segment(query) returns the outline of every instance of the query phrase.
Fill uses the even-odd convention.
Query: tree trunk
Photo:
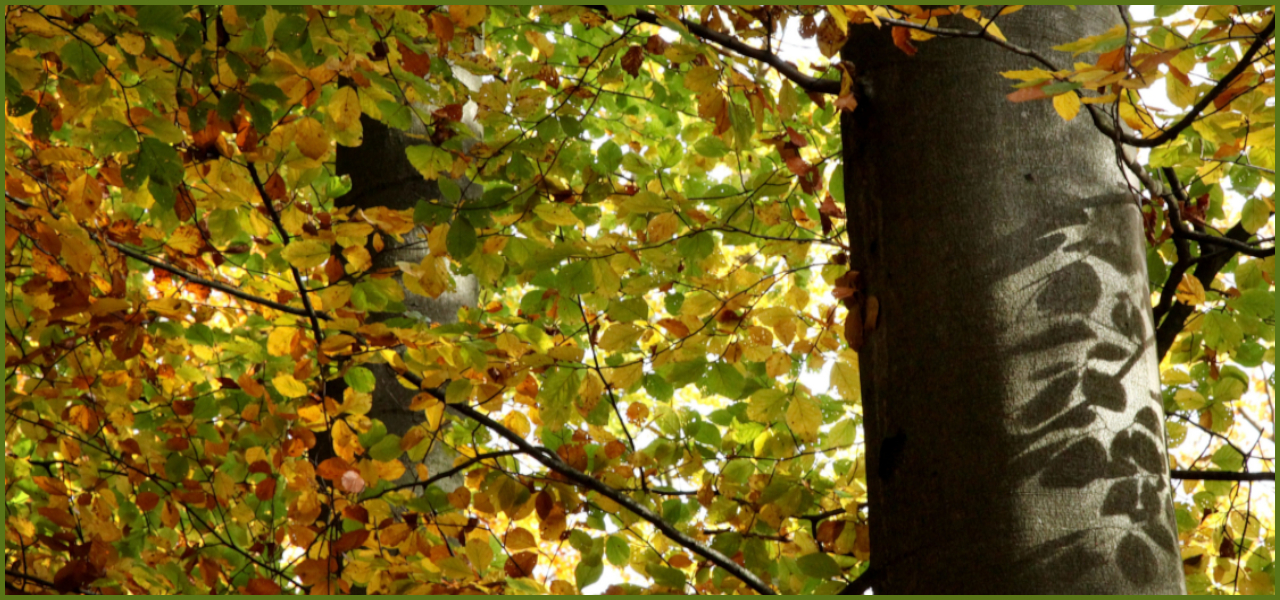
[[[437,183],[425,179],[408,161],[405,151],[414,142],[411,138],[373,119],[362,116],[363,144],[353,148],[339,146],[336,161],[337,174],[350,176],[352,190],[336,202],[339,207],[351,206],[362,209],[380,206],[401,210],[413,208],[419,200],[432,200],[441,197]],[[376,387],[369,417],[381,421],[389,433],[402,436],[411,428],[425,420],[423,411],[410,411],[409,406],[417,392],[402,385],[395,372],[388,365],[368,365],[376,377]],[[437,298],[421,296],[405,290],[405,314],[414,314],[433,323],[452,323],[456,321],[458,308],[477,304],[478,290],[474,276],[456,277],[456,289]],[[375,270],[393,269],[399,262],[417,263],[429,252],[424,238],[415,231],[398,243],[384,236],[385,248],[372,256]],[[452,468],[455,454],[437,440],[425,460],[429,472],[438,473]],[[444,490],[451,491],[462,484],[463,478],[460,474],[436,483]],[[327,393],[339,401],[345,384],[339,379],[330,383]],[[478,197],[479,187],[462,183],[470,200]],[[384,320],[404,316],[400,314],[371,314],[371,320]],[[403,480],[411,482],[414,478],[411,466]]]
[[[997,72],[1032,67],[1031,61],[983,41],[939,38],[921,44],[914,58],[892,48],[887,28],[850,42],[842,56],[857,67],[858,109],[842,117],[847,211],[850,218],[853,268],[864,274],[866,293],[879,303],[879,320],[860,353],[867,442],[873,568],[880,572],[879,594],[1185,594],[1172,504],[1140,216],[1115,160],[1114,146],[1082,116],[1066,124],[1048,102],[1013,104],[1005,99],[1012,86]],[[1116,7],[1041,7],[998,19],[1008,39],[1041,52],[1119,24]]]

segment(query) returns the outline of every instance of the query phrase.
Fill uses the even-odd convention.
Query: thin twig
[[[106,239],[91,231],[85,230],[91,239],[103,243],[132,258],[157,269],[161,269],[189,282],[215,289],[228,295],[281,312],[301,317],[312,316],[306,311],[245,292],[239,288],[198,276],[174,265],[153,258],[138,250],[112,240]],[[5,192],[6,199],[25,209],[42,209],[12,196]],[[329,321],[334,318],[321,310],[314,313],[318,319]]]

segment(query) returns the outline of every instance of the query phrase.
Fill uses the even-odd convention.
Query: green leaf
[[[393,434],[388,434],[368,449],[368,456],[374,460],[385,462],[391,461],[397,459],[403,452],[400,446],[401,442],[401,437]]]
[[[470,256],[476,249],[478,242],[476,230],[466,218],[459,218],[454,220],[447,234],[446,243],[447,250],[453,258],[460,261]]]
[[[579,592],[584,588],[598,581],[603,574],[604,570],[603,562],[598,561],[583,561],[578,564],[574,571],[575,577],[575,582]]]
[[[179,6],[171,5],[146,5],[137,7],[137,19],[138,29],[149,35],[154,35],[170,41],[175,40],[180,33],[185,29],[184,14]]]
[[[1223,470],[1231,472],[1238,472],[1243,470],[1244,464],[1244,457],[1237,450],[1230,446],[1224,446],[1212,455],[1211,459],[1214,464]]]
[[[96,119],[94,123],[94,132],[93,145],[96,152],[101,155],[117,153],[128,153],[135,152],[138,148],[138,140],[136,131],[124,123],[107,119]]]
[[[1241,225],[1245,231],[1251,234],[1255,233],[1264,227],[1271,221],[1272,215],[1271,209],[1262,200],[1255,198],[1250,198],[1245,204],[1242,210]]]
[[[626,540],[620,535],[612,535],[607,538],[605,548],[605,554],[609,563],[617,567],[623,567],[627,566],[630,560],[630,547]]]
[[[595,285],[594,271],[591,267],[590,261],[582,260],[570,263],[562,268],[558,277],[557,282],[562,292],[572,295],[586,294],[594,291]]]
[[[729,153],[731,149],[719,136],[708,134],[693,145],[694,150],[700,155],[709,158],[719,158],[724,156]]]
[[[153,137],[144,137],[138,153],[121,172],[122,179],[130,189],[136,189],[149,178],[155,184],[170,187],[178,185],[183,179],[184,173],[181,158],[173,146]]]
[[[1174,15],[1182,9],[1184,5],[1156,5],[1154,8],[1154,15],[1157,17],[1166,17]]]
[[[802,573],[811,577],[822,579],[830,579],[840,576],[841,570],[839,566],[832,557],[825,553],[816,553],[797,558],[797,563]]]
[[[352,367],[344,376],[344,380],[350,388],[358,392],[365,393],[369,393],[373,392],[376,386],[376,379],[372,371],[363,367]]]
[[[659,585],[676,590],[683,590],[687,579],[683,571],[670,567],[659,565],[651,565],[647,567],[647,573],[652,580]]]
[[[551,429],[558,429],[566,424],[574,404],[580,382],[579,376],[575,370],[555,368],[549,371],[546,375],[538,395],[540,414],[545,425]]]

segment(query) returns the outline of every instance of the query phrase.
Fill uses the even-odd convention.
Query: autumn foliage
[[[5,584],[8,593],[321,593],[838,592],[866,570],[870,551],[857,352],[880,312],[849,265],[837,115],[859,109],[855,66],[838,62],[839,47],[861,29],[892,28],[890,51],[911,54],[941,35],[1015,47],[998,25],[1019,7],[819,6],[590,7],[586,6],[6,6],[5,11]],[[1173,470],[1240,476],[1176,482],[1178,527],[1189,585],[1197,593],[1273,593],[1274,485],[1239,482],[1243,474],[1274,469],[1274,8],[1218,6],[1171,12],[1072,43],[1011,73],[1007,108],[1049,102],[1063,119],[1085,119],[1144,152],[1127,158],[1146,222],[1153,314],[1162,332],[1162,384]],[[337,148],[359,149],[366,126],[377,121],[416,140],[406,158],[440,193],[408,207],[338,205],[352,184],[334,169]],[[444,325],[405,308],[406,294],[436,298],[474,276],[481,297]],[[420,418],[401,436],[367,415],[392,385]],[[419,260],[380,267],[379,251],[410,238],[427,249]],[[796,64],[777,56],[783,35],[817,47]],[[454,467],[429,469],[423,457],[447,447]],[[1224,265],[1204,278],[1196,268],[1220,257]],[[400,377],[393,381],[374,376],[385,365]]]

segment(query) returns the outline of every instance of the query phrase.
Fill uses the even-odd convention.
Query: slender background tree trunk
[[[842,54],[858,70],[859,107],[841,120],[845,149],[845,189],[854,267],[865,275],[866,293],[878,300],[880,317],[860,354],[867,434],[873,565],[884,577],[874,591],[883,594],[1036,593],[1183,594],[1184,586],[1171,498],[1139,211],[1116,164],[1114,146],[1082,116],[1066,124],[1048,102],[1012,104],[1004,98],[1012,89],[998,71],[1031,68],[1030,61],[979,40],[935,39],[921,45],[914,58],[892,48],[888,29],[851,41]],[[1038,7],[999,19],[1000,28],[1012,41],[1041,51],[1119,25],[1117,7]]]
[[[336,202],[339,207],[349,206],[361,209],[381,206],[401,210],[413,208],[419,200],[437,200],[441,192],[435,182],[426,180],[409,162],[404,152],[415,140],[399,131],[394,130],[371,118],[361,117],[365,139],[358,148],[338,147],[336,165],[337,173],[351,177],[352,190]],[[410,411],[409,406],[417,391],[409,389],[399,382],[395,372],[388,365],[369,365],[376,377],[377,384],[369,417],[382,421],[389,433],[403,436],[409,429],[425,420],[423,411]],[[456,277],[456,289],[437,298],[421,296],[405,290],[405,313],[413,313],[434,323],[452,323],[456,321],[458,308],[477,304],[478,288],[474,276]],[[386,247],[372,256],[375,270],[394,269],[398,262],[418,263],[428,252],[425,237],[414,232],[405,236],[401,243],[385,236]],[[430,472],[438,473],[452,468],[455,455],[437,440],[425,460]],[[437,482],[441,488],[450,491],[461,485],[463,476],[459,475]],[[340,400],[344,384],[339,378],[328,385],[328,395]],[[384,320],[407,315],[380,313],[375,318]],[[470,195],[478,195],[479,186],[468,186],[463,182]],[[413,477],[411,465],[404,481],[411,481]]]

